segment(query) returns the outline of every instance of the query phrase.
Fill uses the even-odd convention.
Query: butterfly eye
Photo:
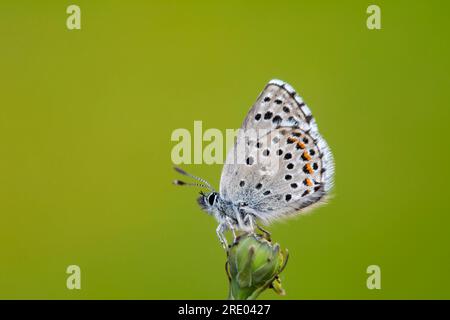
[[[208,201],[211,206],[214,204],[216,197],[216,195],[217,194],[213,193],[209,195],[208,200]]]

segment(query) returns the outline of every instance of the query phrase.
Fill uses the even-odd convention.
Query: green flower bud
[[[284,291],[281,286],[279,275],[287,263],[288,255],[287,249],[283,254],[278,244],[272,245],[272,243],[261,235],[253,234],[243,234],[237,238],[235,243],[229,249],[227,253],[228,257],[226,265],[226,269],[230,283],[229,296],[229,300],[255,300],[260,293],[269,287],[273,289],[279,294],[284,295]]]

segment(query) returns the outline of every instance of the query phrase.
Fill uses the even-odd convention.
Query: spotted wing
[[[332,156],[327,144],[318,131],[316,123],[309,109],[303,101],[296,93],[291,86],[278,80],[272,80],[265,88],[249,112],[238,135],[235,146],[229,153],[222,172],[220,191],[224,198],[235,203],[244,203],[248,210],[265,222],[296,213],[321,200],[331,189],[334,170]]]

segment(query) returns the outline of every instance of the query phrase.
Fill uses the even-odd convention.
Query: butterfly
[[[216,218],[218,225],[216,232],[221,243],[226,248],[228,243],[223,233],[230,229],[236,239],[236,231],[254,232],[256,228],[268,234],[259,224],[268,225],[274,221],[299,214],[323,202],[333,186],[334,166],[333,156],[328,145],[319,132],[317,124],[310,110],[303,100],[289,84],[280,80],[274,79],[267,84],[248,113],[242,125],[233,148],[229,152],[221,174],[219,193],[206,181],[179,168],[175,168],[179,173],[197,180],[199,183],[188,183],[178,180],[173,181],[178,185],[194,185],[208,189],[208,193],[201,192],[198,202],[201,208]]]

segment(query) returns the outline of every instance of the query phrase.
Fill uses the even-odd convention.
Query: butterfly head
[[[200,192],[200,197],[198,197],[197,201],[201,208],[207,212],[212,214],[213,213],[214,213],[217,206],[220,198],[218,193],[214,191],[210,191],[212,192],[206,193]]]
[[[208,193],[200,192],[200,197],[196,200],[202,209],[210,214],[214,214],[217,213],[219,207],[220,197],[219,193],[215,191],[211,185],[207,181],[203,179],[193,175],[175,166],[175,170],[181,174],[197,180],[199,182],[189,183],[178,180],[174,180],[174,184],[181,186],[194,186],[203,188],[208,189]]]

